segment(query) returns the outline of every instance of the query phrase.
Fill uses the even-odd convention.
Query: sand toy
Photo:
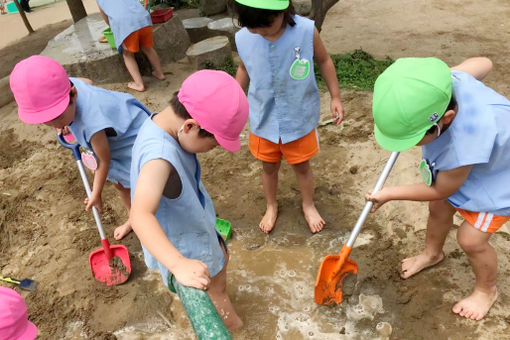
[[[100,218],[99,213],[95,207],[91,207],[101,239],[102,248],[96,250],[91,253],[89,257],[90,267],[93,275],[97,281],[104,283],[108,286],[120,284],[124,283],[128,279],[131,272],[131,266],[128,249],[123,245],[110,245],[108,239],[105,235]],[[79,149],[80,145],[78,143],[72,144],[67,143],[62,136],[57,136],[60,143],[65,147],[71,150],[75,159],[88,197],[90,197],[91,191],[81,158],[82,157]]]
[[[326,256],[320,266],[315,285],[314,298],[316,303],[322,305],[329,305],[333,303],[339,304],[342,300],[342,287],[343,281],[349,273],[358,274],[358,267],[356,262],[349,258],[352,247],[373,205],[374,202],[368,201],[359,217],[353,230],[346,244],[342,246],[339,255],[330,255]],[[372,192],[374,193],[380,190],[384,183],[397,159],[399,152],[392,152]]]
[[[30,279],[26,279],[20,280],[13,278],[0,276],[0,280],[6,282],[10,283],[17,284],[20,289],[32,291],[36,289],[37,283],[36,281]]]
[[[211,339],[218,340],[233,340],[229,332],[206,291],[201,290],[194,288],[181,285],[172,274],[168,279],[168,285],[170,290],[178,294],[190,322],[196,335],[198,340],[207,340]]]

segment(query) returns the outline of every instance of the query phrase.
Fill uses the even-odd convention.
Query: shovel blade
[[[103,248],[93,251],[89,257],[89,261],[92,273],[95,279],[100,282],[104,283],[108,286],[121,284],[127,281],[131,272],[131,265],[127,248],[122,245],[110,245],[110,249],[112,256],[110,261]]]
[[[345,250],[345,245],[339,255],[330,255],[326,256],[320,266],[315,285],[314,296],[315,302],[320,305],[329,305],[333,303],[338,304],[341,302],[343,297],[342,288],[343,281],[349,273],[358,274],[358,267],[355,261],[349,258],[350,248]]]

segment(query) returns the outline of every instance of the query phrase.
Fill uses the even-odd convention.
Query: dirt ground
[[[425,203],[391,202],[368,219],[351,255],[359,264],[359,273],[341,305],[334,307],[316,306],[313,301],[313,286],[318,267],[325,255],[337,253],[346,240],[364,204],[363,196],[374,184],[389,154],[374,143],[370,92],[343,91],[346,119],[340,128],[330,125],[319,127],[321,151],[313,161],[317,205],[328,224],[319,235],[310,235],[299,209],[301,197],[291,168],[285,165],[281,170],[279,194],[280,213],[275,230],[268,237],[256,228],[265,205],[260,182],[260,164],[248,153],[246,132],[242,135],[243,149],[234,155],[218,149],[200,156],[204,182],[214,201],[218,215],[232,222],[234,234],[230,243],[231,261],[229,265],[228,291],[246,327],[232,334],[235,339],[384,339],[389,337],[377,330],[392,325],[391,339],[508,339],[510,332],[510,264],[508,256],[510,241],[507,227],[490,238],[499,255],[499,298],[484,321],[476,322],[459,318],[450,311],[454,303],[471,292],[474,279],[468,260],[456,241],[454,225],[445,245],[446,260],[406,281],[400,279],[397,271],[401,259],[419,252],[423,245],[427,212]],[[177,296],[168,293],[157,274],[146,269],[138,240],[133,233],[121,241],[130,251],[133,270],[127,284],[108,288],[94,281],[88,266],[88,254],[101,246],[92,216],[83,210],[84,191],[71,154],[58,145],[52,132],[48,127],[23,125],[17,118],[16,106],[12,103],[0,109],[0,269],[1,275],[35,279],[40,284],[35,292],[20,291],[26,299],[30,319],[38,326],[41,339],[193,339],[193,334]],[[484,55],[492,59],[495,66],[485,82],[504,95],[510,96],[510,23],[510,4],[505,0],[468,1],[452,0],[379,1],[375,0],[341,1],[328,14],[321,34],[329,53],[342,53],[362,48],[376,57],[437,56],[452,65],[468,57]],[[164,65],[168,80],[161,82],[147,78],[147,93],[132,93],[155,112],[164,108],[171,94],[192,70],[187,61]],[[66,22],[41,28],[38,39],[29,37],[0,51],[1,60],[18,60],[43,49],[43,40],[64,29]],[[419,181],[417,167],[421,153],[417,149],[401,154],[388,180],[389,184]],[[102,220],[111,242],[114,227],[124,221],[127,216],[112,186],[107,184],[103,198],[105,209]],[[322,94],[322,120],[329,119],[328,94]],[[9,62],[1,62],[0,77],[9,73]],[[125,84],[108,84],[105,88],[126,91]]]

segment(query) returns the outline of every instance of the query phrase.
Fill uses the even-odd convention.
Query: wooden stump
[[[186,19],[182,21],[183,25],[189,36],[191,43],[196,43],[205,39],[213,36],[208,28],[208,24],[212,22],[213,20],[209,18],[205,17],[196,17],[194,18]]]
[[[206,67],[204,66],[219,66],[228,58],[232,56],[229,39],[224,36],[216,36],[199,42],[189,47],[186,53],[191,63],[195,69],[201,69]]]
[[[220,35],[227,36],[230,42],[231,48],[233,51],[237,51],[235,40],[235,34],[240,28],[239,24],[238,24],[237,20],[228,17],[224,18],[210,22],[207,26],[210,32],[214,35]]]

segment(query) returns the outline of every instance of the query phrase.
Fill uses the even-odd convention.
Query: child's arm
[[[151,254],[171,272],[175,275],[176,279],[182,284],[200,289],[204,289],[208,287],[210,283],[210,275],[207,267],[203,262],[186,258],[180,253],[170,241],[163,231],[155,215],[167,181],[171,172],[175,171],[171,164],[161,159],[157,159],[148,162],[142,167],[137,181],[130,212],[130,219],[133,229],[143,245]]]
[[[85,200],[86,208],[87,212],[94,205],[101,213],[102,207],[102,203],[101,196],[104,185],[106,181],[111,159],[109,145],[104,129],[92,135],[90,142],[94,153],[97,158],[98,166],[94,173],[93,188],[90,197]]]
[[[336,70],[331,58],[327,52],[317,29],[315,27],[314,36],[314,58],[319,66],[322,75],[327,85],[331,99],[330,108],[335,124],[339,125],[342,121],[344,117],[344,109],[341,101]]]
[[[366,200],[374,202],[372,212],[374,212],[385,203],[392,200],[430,201],[441,200],[445,199],[457,192],[467,178],[471,170],[472,166],[466,166],[442,172],[439,172],[435,181],[431,187],[423,183],[401,186],[390,187],[384,188],[374,194],[368,193],[366,196]]]
[[[239,65],[237,70],[235,80],[240,84],[244,91],[245,90],[246,90],[249,84],[249,76],[243,62],[241,61]]]
[[[91,85],[93,85],[93,81],[91,79],[87,78],[80,77],[77,79],[79,79]]]
[[[487,75],[492,68],[493,64],[492,64],[491,60],[485,57],[475,57],[467,59],[460,64],[455,66],[451,67],[451,70],[455,70],[460,71],[471,74],[474,77],[479,80],[483,80]]]
[[[104,12],[100,6],[98,2],[97,3],[99,10],[100,13],[104,20],[107,24],[109,26],[110,26],[108,17]]]

